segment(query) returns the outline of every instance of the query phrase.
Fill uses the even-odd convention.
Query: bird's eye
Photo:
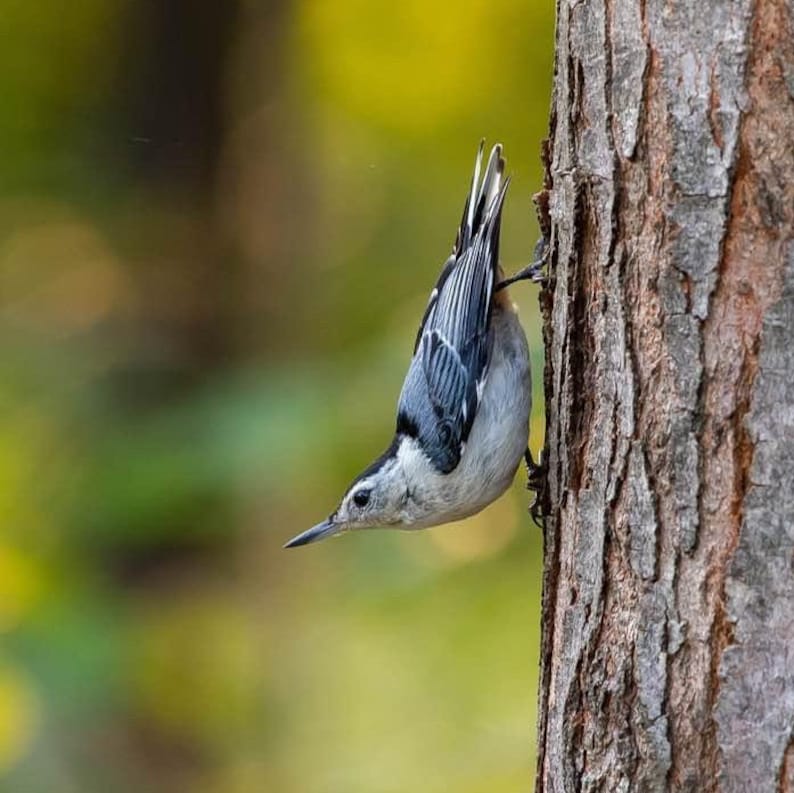
[[[369,501],[371,491],[368,489],[363,489],[358,491],[354,494],[353,499],[354,503],[359,507],[363,507],[367,505]]]

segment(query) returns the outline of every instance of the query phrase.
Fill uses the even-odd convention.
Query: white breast
[[[527,446],[531,405],[531,384],[528,349],[525,334],[515,313],[495,305],[493,315],[494,345],[482,399],[460,462],[450,474],[442,475],[435,470],[413,439],[406,439],[399,451],[399,459],[410,495],[403,516],[404,528],[417,529],[461,519],[478,512],[505,492],[512,482]]]

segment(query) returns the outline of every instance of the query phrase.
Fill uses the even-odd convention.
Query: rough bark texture
[[[550,287],[545,299],[548,484],[539,745],[537,791],[655,791],[794,792],[794,12],[790,0],[558,0],[557,49],[546,189],[538,201],[551,234]]]

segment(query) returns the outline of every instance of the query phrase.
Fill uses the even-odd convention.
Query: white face
[[[395,462],[390,462],[370,476],[360,479],[353,484],[343,499],[333,518],[341,530],[363,528],[386,525],[392,525],[400,521],[407,495],[405,486],[400,480]]]
[[[285,547],[293,547],[315,542],[354,529],[372,527],[386,523],[384,510],[380,506],[384,500],[376,495],[383,489],[377,476],[356,481],[345,495],[336,511],[325,520],[289,541]]]
[[[376,507],[379,500],[377,496],[377,483],[368,478],[355,483],[344,497],[334,516],[335,521],[346,528],[374,525],[373,518],[378,511]]]
[[[291,547],[314,542],[350,530],[392,525],[404,523],[409,510],[410,496],[402,466],[393,456],[379,461],[377,467],[371,468],[352,484],[335,512],[324,521],[294,538],[286,546]]]

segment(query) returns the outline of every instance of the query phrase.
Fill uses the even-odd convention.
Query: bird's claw
[[[544,272],[544,268],[548,260],[550,248],[546,237],[541,237],[536,244],[533,255],[533,261],[513,275],[497,284],[496,292],[520,280],[527,280],[540,285],[543,290],[548,286],[549,280],[548,276]]]
[[[539,527],[543,528],[545,519],[541,497],[546,481],[547,468],[545,463],[543,451],[539,454],[539,463],[535,463],[530,450],[527,448],[525,455],[525,460],[527,468],[527,489],[535,495],[529,509],[530,514],[533,520]]]
[[[548,285],[548,278],[543,271],[548,261],[550,251],[549,240],[543,235],[537,242],[533,254],[533,261],[526,269],[528,279],[534,283],[540,284],[543,289]]]

